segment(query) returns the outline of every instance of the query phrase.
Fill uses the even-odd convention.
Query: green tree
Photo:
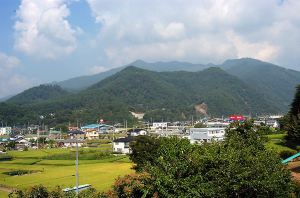
[[[284,116],[285,117],[280,120],[281,121],[280,124],[283,125],[284,129],[287,130],[289,139],[295,140],[298,141],[300,140],[300,86],[299,84],[296,88],[296,90],[293,101],[291,104],[291,107],[289,113]]]
[[[265,139],[260,128],[253,125],[253,121],[232,123],[227,132],[226,141],[200,145],[190,144],[189,140],[176,137],[172,137],[164,140],[162,144],[155,150],[156,154],[152,155],[153,159],[149,159],[142,164],[142,170],[146,172],[149,176],[139,179],[135,177],[133,182],[130,177],[126,178],[127,184],[131,183],[143,183],[143,189],[135,188],[132,191],[130,185],[125,188],[125,184],[119,182],[124,188],[120,188],[116,183],[112,190],[116,191],[122,191],[128,195],[127,197],[134,197],[141,194],[145,197],[151,197],[155,196],[160,197],[292,197],[293,188],[293,184],[291,180],[291,173],[286,169],[282,163],[278,153],[273,150],[267,150],[264,146]],[[147,150],[141,153],[144,155]]]
[[[207,125],[203,124],[205,123],[199,122],[193,126],[195,127],[193,128],[207,128]]]
[[[143,167],[148,163],[152,165],[154,165],[155,158],[159,156],[158,155],[157,151],[158,149],[162,144],[165,139],[163,138],[156,138],[152,136],[138,136],[136,137],[135,137],[134,141],[130,142],[130,148],[132,149],[132,153],[129,156],[130,160],[135,164],[133,168],[138,171],[142,170]]]

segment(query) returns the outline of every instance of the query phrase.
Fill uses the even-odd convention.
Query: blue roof
[[[103,124],[89,124],[91,125],[87,125],[80,128],[93,128],[97,127],[104,126]]]

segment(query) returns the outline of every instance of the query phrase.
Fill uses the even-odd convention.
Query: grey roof
[[[83,143],[83,141],[76,139],[68,139],[60,142],[67,143]]]
[[[84,132],[79,130],[71,130],[73,131],[69,131],[66,133],[79,134],[84,134]]]
[[[130,142],[134,140],[134,137],[132,136],[128,136],[130,137],[120,138],[113,141],[114,142]]]

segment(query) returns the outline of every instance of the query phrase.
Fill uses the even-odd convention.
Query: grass
[[[284,141],[269,141],[266,145],[267,148],[273,148],[279,152],[284,151],[282,150],[287,150],[294,151],[294,149],[292,149],[286,146]]]
[[[26,189],[30,186],[42,184],[51,189],[58,185],[62,188],[67,188],[76,185],[76,180],[75,149],[39,149],[41,150],[17,151],[9,151],[9,154],[15,158],[11,161],[5,161],[0,163],[0,185],[3,184],[12,188]],[[90,184],[99,191],[106,191],[111,187],[118,176],[123,176],[132,172],[134,172],[131,168],[133,164],[129,159],[129,157],[125,155],[117,156],[111,155],[102,157],[96,160],[79,160],[79,185],[86,184]],[[88,155],[100,153],[108,149],[111,149],[111,144],[106,145],[101,145],[96,148],[80,148],[78,153]],[[19,171],[23,171],[37,172],[39,173],[17,176],[11,176],[3,174],[4,172]],[[50,156],[72,155],[72,159],[68,160],[63,159],[59,160],[48,160],[42,159]],[[0,197],[7,197],[8,193],[0,191]]]
[[[30,186],[42,184],[47,187],[53,188],[57,185],[59,185],[63,188],[67,188],[76,185],[76,176],[75,178],[76,171],[76,167],[73,161],[73,166],[48,166],[36,165],[36,169],[37,168],[44,170],[40,173],[33,174],[13,177],[9,176],[5,177],[5,181],[4,184],[13,187],[21,189],[26,189]],[[79,184],[91,184],[95,188],[100,191],[105,191],[109,189],[112,185],[117,177],[121,175],[122,176],[134,171],[129,168],[133,167],[131,163],[99,163],[95,164],[79,164]]]
[[[267,135],[268,139],[270,140],[274,139],[272,140],[286,140],[286,139],[288,135],[286,134],[275,134],[271,135]]]

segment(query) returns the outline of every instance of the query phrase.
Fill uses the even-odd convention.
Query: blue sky
[[[90,75],[128,64],[139,59],[147,62],[170,61],[181,61],[205,64],[209,63],[220,64],[229,59],[249,57],[273,63],[283,67],[300,71],[300,14],[300,0],[294,0],[193,0],[187,1],[177,0],[56,0],[0,0],[0,98],[17,93],[39,84],[65,80],[77,76]]]

